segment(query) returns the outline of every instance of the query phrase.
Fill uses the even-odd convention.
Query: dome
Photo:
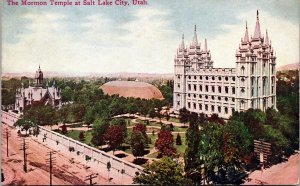
[[[119,96],[146,99],[153,99],[151,98],[158,99],[164,99],[159,89],[149,83],[132,81],[112,81],[107,83],[106,83],[100,87],[103,91],[106,94],[110,95],[114,95],[118,94]]]

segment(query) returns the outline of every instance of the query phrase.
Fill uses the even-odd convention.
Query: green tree
[[[184,175],[184,171],[182,170],[182,166],[175,161],[174,161],[169,157],[164,157],[157,161],[155,159],[151,164],[147,164],[144,169],[142,173],[135,177],[134,178],[133,180],[135,184],[164,185],[191,185],[191,184],[190,180],[186,179]]]
[[[103,119],[99,119],[101,118],[97,119],[96,119],[93,125],[92,132],[92,137],[91,142],[95,145],[100,146],[98,145],[102,145],[104,144],[104,140],[103,137],[105,132],[109,126],[109,122],[107,120]]]
[[[135,157],[143,156],[144,154],[144,150],[147,144],[147,140],[146,142],[144,135],[143,136],[142,132],[138,131],[133,131],[131,134],[130,142],[130,146],[133,154]]]
[[[188,122],[189,118],[189,114],[190,114],[188,110],[184,107],[183,108],[179,110],[179,118],[180,122],[181,122],[185,124]]]
[[[195,182],[195,183],[200,182],[201,178],[201,174],[197,173],[196,174],[197,170],[200,170],[200,160],[198,152],[199,142],[200,142],[199,119],[198,115],[195,113],[191,113],[188,119],[190,123],[186,133],[186,149],[184,155],[184,159],[185,165],[184,169],[187,174],[187,176]]]
[[[182,142],[181,137],[179,133],[177,133],[176,141],[176,145],[182,145]]]
[[[30,120],[23,118],[21,118],[15,123],[14,124],[15,127],[20,127],[22,131],[23,130],[27,131],[26,132],[26,136],[28,131],[30,128],[36,127],[37,124],[36,124],[35,120]]]

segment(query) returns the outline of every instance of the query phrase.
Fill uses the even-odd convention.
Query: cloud
[[[155,9],[148,8],[146,9],[138,9],[132,12],[133,17],[130,21],[117,25],[107,16],[99,13],[87,16],[84,22],[78,23],[81,30],[81,32],[75,29],[70,32],[66,17],[61,14],[50,13],[32,14],[25,14],[22,18],[30,21],[26,27],[28,32],[20,34],[18,43],[4,43],[4,55],[3,72],[31,72],[36,69],[39,63],[46,71],[69,72],[147,72],[155,73],[168,72],[173,66],[172,58],[174,50],[170,50],[173,31],[169,29],[169,20],[166,19],[167,11],[162,11]]]
[[[130,18],[123,22],[117,22],[108,14],[100,13],[90,14],[80,21],[74,26],[73,20],[62,13],[28,13],[19,18],[26,20],[27,23],[23,32],[18,32],[18,42],[3,42],[3,72],[34,72],[40,63],[44,71],[69,72],[75,73],[86,72],[99,72],[103,73],[120,72],[173,73],[173,59],[180,40],[179,31],[174,22],[175,18],[172,12],[167,9],[161,9],[148,7],[146,8],[131,9],[129,12]],[[235,53],[241,38],[244,34],[245,22],[248,18],[249,35],[253,35],[256,18],[256,10],[251,10],[236,17],[241,21],[237,24],[224,24],[219,26],[223,33],[217,35],[208,37],[208,46],[211,52],[215,67],[235,67]],[[283,18],[274,17],[264,11],[260,11],[260,20],[262,33],[264,36],[266,27],[277,55],[277,62],[278,66],[289,63],[294,63],[299,61],[299,26],[287,21]],[[203,46],[206,33],[200,33],[198,38],[201,42]],[[188,38],[192,38],[192,32],[189,32]],[[16,25],[16,29],[22,29]],[[4,25],[4,32],[7,32]]]
[[[261,29],[262,35],[265,35],[267,28],[269,37],[272,41],[272,45],[276,53],[277,59],[277,66],[280,66],[286,64],[299,62],[299,27],[287,21],[283,18],[274,17],[267,13],[262,10],[259,15]],[[235,67],[235,55],[236,51],[245,32],[245,22],[248,21],[248,28],[249,36],[253,35],[255,27],[256,19],[256,10],[252,10],[239,15],[238,18],[241,24],[222,25],[223,34],[219,34],[214,37],[209,38],[208,43],[211,50],[212,58],[214,61],[214,67]]]

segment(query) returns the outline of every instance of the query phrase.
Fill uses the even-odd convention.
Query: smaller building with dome
[[[16,90],[16,95],[15,108],[19,113],[23,113],[24,109],[32,105],[50,105],[56,108],[60,108],[61,106],[61,90],[55,87],[55,81],[52,87],[48,87],[48,84],[45,89],[44,87],[43,89],[43,84],[44,80],[43,77],[43,73],[40,67],[40,65],[37,71],[36,70],[35,79],[35,83],[32,87],[30,84],[28,88],[24,88],[22,83],[22,88]]]
[[[135,81],[112,81],[107,83],[106,83],[100,87],[103,91],[105,94],[112,95],[120,95],[118,96],[129,98],[129,97],[145,99],[160,99],[160,100],[164,99],[164,98],[160,90],[156,87],[148,83]]]

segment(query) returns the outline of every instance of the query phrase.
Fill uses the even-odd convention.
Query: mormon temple
[[[184,36],[182,36],[182,40],[174,59],[174,80],[173,103],[174,110],[178,113],[181,108],[186,107],[190,112],[203,113],[209,115],[215,113],[224,118],[229,118],[234,111],[244,111],[251,108],[256,109],[260,109],[264,112],[268,107],[276,108],[276,56],[267,32],[263,38],[260,28],[259,15],[257,10],[257,18],[253,37],[249,38],[247,22],[246,24],[245,33],[237,50],[235,55],[236,59],[236,64],[235,68],[214,68],[210,51],[208,48],[206,38],[204,44],[204,48],[201,48],[197,38],[196,27],[195,25],[193,40],[189,46],[185,45]]]

